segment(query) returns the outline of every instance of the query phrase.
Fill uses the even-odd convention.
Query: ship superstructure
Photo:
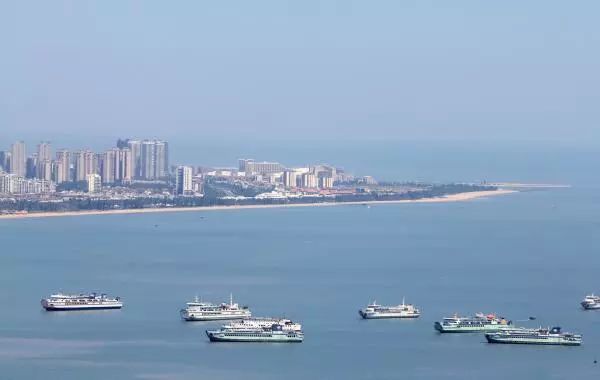
[[[248,329],[265,328],[269,328],[275,325],[280,325],[283,331],[302,331],[302,325],[285,318],[277,319],[279,318],[249,318],[238,321],[233,321],[224,325],[223,328],[228,329]]]
[[[193,302],[189,302],[186,304],[186,308],[181,310],[180,313],[183,319],[187,321],[202,321],[225,320],[232,320],[249,318],[251,317],[251,313],[247,306],[240,306],[236,303],[233,302],[233,296],[230,296],[230,303],[225,303],[217,304],[201,302],[196,298]]]
[[[481,332],[487,332],[510,329],[513,328],[512,321],[508,321],[504,318],[498,317],[494,314],[485,315],[481,313],[477,313],[474,317],[463,317],[456,315],[442,319],[442,322],[435,322],[434,328],[441,333],[458,333]]]

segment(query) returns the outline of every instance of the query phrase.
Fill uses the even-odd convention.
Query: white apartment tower
[[[97,174],[96,169],[96,164],[97,160],[94,153],[90,151],[80,151],[75,154],[75,181],[86,181],[89,174]]]
[[[56,183],[60,183],[67,182],[71,180],[70,175],[70,152],[64,149],[56,152]]]
[[[285,170],[283,174],[283,183],[284,187],[289,188],[296,187],[297,183],[297,173],[291,170]]]
[[[101,176],[97,174],[88,174],[86,177],[88,188],[88,193],[95,193],[100,191],[101,189]]]
[[[302,187],[307,188],[316,188],[318,185],[317,178],[314,174],[310,173],[306,173],[302,175]]]
[[[142,179],[151,180],[164,179],[168,174],[168,142],[157,140],[145,140],[141,142],[140,161],[141,166],[140,175]]]
[[[16,175],[20,177],[25,177],[26,171],[26,151],[25,144],[22,140],[14,143],[11,147],[11,152],[10,173]]]

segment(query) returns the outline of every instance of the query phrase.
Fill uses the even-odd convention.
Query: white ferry
[[[412,304],[405,304],[404,300],[403,298],[402,304],[395,306],[386,306],[378,305],[376,301],[368,305],[366,308],[359,310],[359,314],[362,318],[367,319],[399,318],[418,318],[420,315],[420,310]]]
[[[189,302],[186,304],[186,308],[181,310],[180,313],[183,319],[187,321],[203,321],[226,320],[233,320],[249,318],[251,317],[251,313],[247,306],[240,306],[236,303],[233,302],[233,296],[230,296],[230,303],[225,303],[217,304],[201,302],[196,298],[193,302]]]
[[[206,333],[211,342],[260,342],[283,343],[299,343],[303,341],[305,335],[300,331],[284,331],[280,325],[275,324],[268,328],[249,328],[233,329],[207,330]]]
[[[582,344],[582,335],[562,332],[560,327],[554,327],[551,329],[519,329],[491,332],[485,334],[486,338],[489,343],[520,344],[549,345],[557,345],[578,346]]]
[[[593,294],[589,295],[587,295],[581,303],[581,306],[586,310],[593,310],[600,309],[600,296],[597,296]]]
[[[294,322],[288,319],[264,318],[249,318],[239,321],[235,321],[224,325],[223,328],[226,329],[246,329],[269,328],[274,325],[280,325],[283,331],[301,331],[303,326],[299,323]]]
[[[58,293],[59,294],[54,294],[47,298],[42,299],[41,302],[42,307],[48,311],[77,310],[115,309],[119,309],[123,307],[123,301],[118,297],[110,297],[105,294],[99,294],[95,293],[74,295]]]
[[[435,322],[434,328],[441,333],[458,333],[481,332],[489,332],[502,330],[515,329],[512,325],[512,321],[508,321],[501,317],[499,318],[492,314],[485,315],[481,313],[477,313],[474,317],[463,317],[456,315],[452,317],[444,318],[442,322]]]

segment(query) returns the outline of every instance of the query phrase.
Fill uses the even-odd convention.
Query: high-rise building
[[[141,178],[145,179],[150,180],[156,179],[155,172],[156,174],[156,147],[153,141],[146,140],[142,142],[141,149]]]
[[[243,172],[244,173],[246,172],[247,164],[255,161],[251,159],[238,159],[238,168],[239,172]]]
[[[319,187],[323,189],[328,189],[333,188],[333,177],[327,176],[322,176],[318,178],[319,186]]]
[[[128,140],[127,145],[131,152],[131,164],[132,178],[137,179],[141,178],[141,142],[138,140]]]
[[[89,174],[97,174],[97,160],[96,156],[93,152],[89,151],[80,151],[75,153],[75,181],[86,181]]]
[[[11,152],[10,173],[14,174],[21,177],[25,177],[26,171],[26,149],[24,141],[18,141],[13,144],[11,148]]]
[[[71,159],[70,152],[64,149],[56,152],[56,183],[61,184],[59,183],[67,182],[71,180],[70,171],[70,163]]]
[[[37,176],[38,157],[36,153],[26,159],[26,170],[25,177],[28,178],[36,178]]]
[[[8,172],[9,170],[11,153],[7,151],[0,151],[0,171],[3,171]]]
[[[51,181],[52,179],[52,161],[48,159],[40,161],[38,159],[37,168],[37,178],[43,180],[47,181]]]
[[[47,161],[51,161],[52,157],[51,156],[51,146],[49,142],[40,142],[37,147],[37,154],[36,177],[44,180],[42,173],[46,168],[44,162]],[[48,177],[47,180],[51,180]]]
[[[168,174],[168,142],[157,140],[145,140],[141,142],[140,160],[141,164],[140,177],[146,180],[154,180],[166,178]]]
[[[41,161],[47,160],[51,160],[51,146],[49,142],[41,142],[37,147],[38,159]]]
[[[108,151],[103,154],[102,161],[102,172],[101,170],[102,183],[106,184],[115,182],[115,176],[116,170],[115,166],[118,149],[113,149]]]
[[[124,148],[117,150],[116,154],[115,163],[115,179],[122,182],[124,181],[127,182],[133,179],[132,161],[131,150],[128,148]]]
[[[193,190],[192,183],[192,171],[193,173],[192,167],[186,166],[178,166],[176,173],[176,187],[175,191],[177,195],[186,195],[190,194]]]
[[[292,170],[285,170],[283,174],[283,185],[287,188],[296,187],[297,177],[297,173]]]
[[[97,174],[93,173],[94,174],[88,174],[86,177],[87,183],[88,193],[92,193],[99,192],[101,189],[101,176]]]
[[[306,173],[302,175],[302,187],[307,188],[316,188],[318,184],[317,182],[317,178],[314,174],[310,173]]]
[[[155,140],[155,152],[156,156],[155,163],[156,161],[155,176],[158,179],[162,179],[167,177],[169,172],[168,159],[168,143],[165,141],[159,141]]]

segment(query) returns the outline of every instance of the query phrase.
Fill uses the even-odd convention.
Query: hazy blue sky
[[[537,139],[588,142],[600,139],[600,1],[311,1],[307,0],[287,1],[43,1],[3,0],[0,5],[0,140],[47,138],[57,140],[68,135],[106,137],[126,136],[195,137],[209,136],[240,140],[266,136],[279,138],[418,139]]]

